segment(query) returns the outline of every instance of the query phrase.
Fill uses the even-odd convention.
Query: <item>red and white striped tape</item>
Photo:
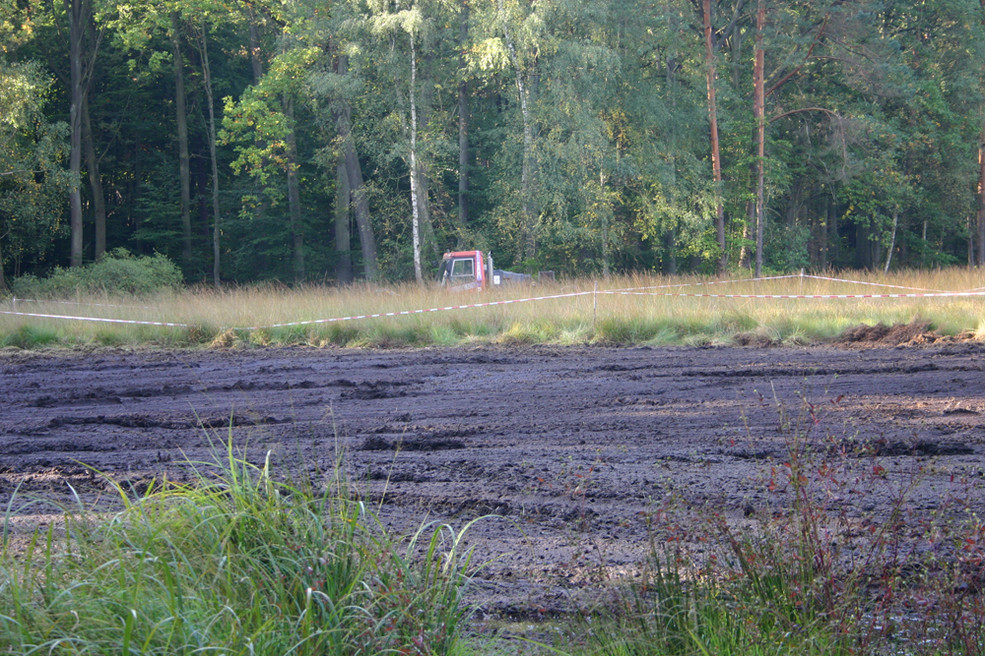
[[[0,314],[16,316],[69,320],[122,324],[143,325],[169,327],[190,327],[190,324],[167,322],[150,321],[119,319],[96,317],[46,314],[38,313],[30,313],[11,311],[0,311]]]
[[[599,294],[662,297],[712,298],[731,299],[806,299],[810,300],[861,299],[983,297],[985,293],[985,287],[960,292],[944,291],[810,275],[794,274],[760,278],[669,284],[612,290],[585,291],[430,308],[366,314],[278,323],[262,326],[237,327],[232,329],[247,331],[317,325],[369,319],[417,315],[439,312],[480,308],[577,297]],[[908,293],[840,294],[728,294],[645,291],[650,290],[744,283],[755,283],[796,278],[812,279],[850,284],[876,286],[895,289],[912,290]],[[0,315],[5,315],[129,325],[187,328],[192,325],[187,323],[36,313],[0,310]],[[93,303],[92,307],[127,307]],[[48,302],[25,299],[13,299],[17,302]],[[73,302],[61,302],[81,305]]]
[[[150,306],[142,305],[112,304],[104,303],[95,303],[61,300],[48,300],[28,299],[13,297],[10,301],[15,308],[18,303],[28,303],[54,305],[71,305],[91,307],[127,308],[140,309],[154,309]]]
[[[978,297],[985,296],[985,291],[949,292],[878,294],[712,294],[690,293],[660,293],[638,292],[614,290],[610,291],[599,291],[598,294],[629,295],[664,297],[719,298],[742,299],[870,299],[893,298],[923,298],[946,297]]]
[[[415,315],[438,312],[496,306],[565,298],[589,295],[593,294],[593,291],[585,291],[562,294],[516,299],[511,299],[453,306],[436,307],[426,309],[410,310],[351,316],[283,323],[274,324],[266,326],[258,326],[243,328],[243,330],[253,330],[288,327],[323,324],[355,320]]]

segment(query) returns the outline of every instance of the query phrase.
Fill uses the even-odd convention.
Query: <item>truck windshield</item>
[[[463,259],[455,259],[452,264],[451,277],[474,277],[474,263],[472,259]]]

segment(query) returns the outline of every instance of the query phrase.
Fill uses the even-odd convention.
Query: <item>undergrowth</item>
[[[406,541],[397,540],[379,525],[372,512],[349,495],[339,479],[320,493],[309,484],[293,485],[272,478],[269,460],[260,467],[233,455],[231,446],[226,458],[210,464],[194,463],[191,483],[163,480],[140,495],[113,483],[124,509],[112,516],[98,515],[81,507],[65,509],[64,530],[38,531],[24,549],[13,549],[6,522],[0,566],[0,652],[15,654],[309,654],[313,655],[454,654],[461,652],[460,637],[468,612],[460,597],[469,575],[471,552],[462,548],[461,534],[444,525],[425,525]]]
[[[177,291],[184,281],[179,268],[167,257],[158,253],[151,256],[135,256],[121,247],[105,254],[96,261],[85,266],[67,269],[55,268],[47,277],[39,278],[32,275],[27,275],[16,278],[11,283],[12,293],[17,297],[35,299],[75,298],[101,294],[143,296],[156,293]]]

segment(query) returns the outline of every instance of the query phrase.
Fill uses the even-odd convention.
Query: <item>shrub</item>
[[[32,275],[23,276],[14,280],[11,285],[14,296],[25,298],[63,298],[87,294],[128,295],[146,295],[164,291],[175,290],[182,285],[182,274],[176,265],[164,255],[156,253],[152,256],[134,256],[125,249],[119,248],[106,254],[95,262],[84,267],[68,269],[57,268],[46,278],[38,278]]]

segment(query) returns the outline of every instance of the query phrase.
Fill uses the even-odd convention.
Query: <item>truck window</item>
[[[463,259],[455,259],[452,264],[451,277],[466,277],[470,278],[474,277],[474,263],[472,259]]]

